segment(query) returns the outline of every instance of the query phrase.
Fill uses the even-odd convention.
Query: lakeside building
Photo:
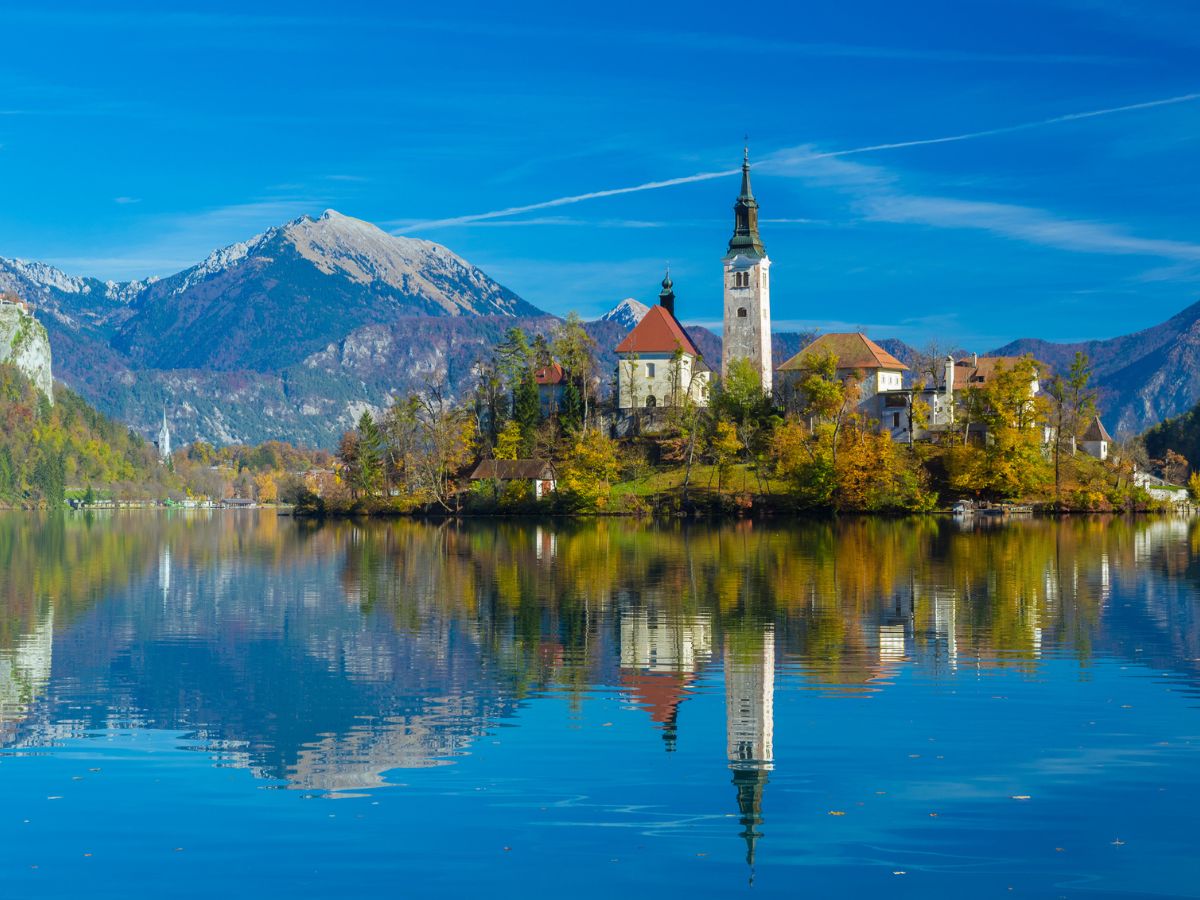
[[[501,484],[516,482],[529,482],[534,499],[538,501],[556,489],[557,473],[553,463],[548,460],[532,459],[482,459],[470,476],[471,481],[489,480]]]

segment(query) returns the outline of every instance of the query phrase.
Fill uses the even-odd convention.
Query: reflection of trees
[[[850,688],[876,681],[900,660],[938,667],[968,657],[983,665],[1031,666],[1048,642],[1088,660],[1113,573],[1134,565],[1138,534],[1154,523],[1098,520],[1035,521],[969,534],[944,521],[855,518],[777,527],[754,525],[656,527],[620,520],[556,527],[461,523],[430,526],[408,521],[357,528],[346,536],[345,590],[366,607],[383,610],[399,628],[414,632],[442,620],[464,622],[477,637],[494,671],[520,693],[555,687],[581,690],[612,673],[611,651],[626,655],[636,619],[643,643],[651,640],[650,629],[675,628],[674,637],[656,630],[653,641],[690,640],[679,630],[702,621],[718,643],[731,625],[750,619],[774,623],[782,655],[798,663],[813,683]]]

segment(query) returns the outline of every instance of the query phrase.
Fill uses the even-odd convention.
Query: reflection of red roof
[[[556,385],[562,383],[565,379],[565,374],[562,366],[556,363],[550,365],[536,370],[534,374],[536,383],[540,385]]]
[[[673,723],[676,717],[678,707],[686,696],[690,678],[680,673],[656,673],[624,670],[621,675],[621,682],[630,689],[637,702],[649,711],[652,721],[662,725]]]
[[[636,326],[616,348],[616,353],[672,353],[678,348],[693,356],[699,356],[699,352],[675,317],[660,304],[651,308]]]
[[[902,371],[909,368],[898,359],[861,333],[829,333],[819,337],[792,358],[779,367],[782,372],[800,368],[803,357],[814,352],[831,352],[837,359],[837,369],[882,369]]]

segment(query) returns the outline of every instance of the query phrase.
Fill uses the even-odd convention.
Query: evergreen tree
[[[581,395],[574,378],[568,378],[563,390],[562,399],[558,414],[558,418],[561,429],[566,434],[573,434],[579,430],[582,425],[584,416],[584,408]]]

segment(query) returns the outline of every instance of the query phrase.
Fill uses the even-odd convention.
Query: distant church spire
[[[168,424],[166,409],[164,407],[163,411],[162,420],[158,435],[158,448],[160,459],[165,462],[169,459],[171,455],[170,434]]]
[[[734,206],[735,218],[735,229],[729,243],[727,258],[732,258],[740,254],[748,257],[761,258],[767,254],[758,232],[758,205],[753,193],[751,185],[748,147],[745,147],[742,169],[742,180],[741,191]]]

